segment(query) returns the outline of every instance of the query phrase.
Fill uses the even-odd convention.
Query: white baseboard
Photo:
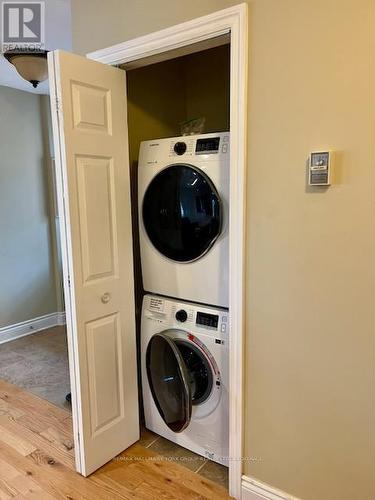
[[[0,344],[28,335],[35,333],[42,330],[56,326],[65,324],[65,312],[55,312],[15,324],[0,328]]]
[[[247,476],[242,476],[242,492],[241,499],[244,500],[299,500],[299,499],[267,484]]]
[[[55,313],[57,317],[57,325],[65,325],[66,323],[66,316],[65,312],[59,312]]]

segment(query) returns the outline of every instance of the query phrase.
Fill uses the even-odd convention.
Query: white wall
[[[48,175],[43,140],[41,114],[41,97],[36,95],[6,87],[0,87],[0,309],[0,327],[6,326],[56,311],[57,307],[55,285],[53,256],[51,246],[50,213],[48,187]]]

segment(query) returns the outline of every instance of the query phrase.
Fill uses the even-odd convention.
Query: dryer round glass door
[[[207,175],[199,169],[189,165],[181,164],[174,164],[159,172],[149,184],[143,199],[143,223],[147,234],[154,247],[162,254],[168,258],[180,262],[187,262],[196,260],[206,253],[211,247],[220,234],[222,222],[222,207],[219,195],[214,185]]]
[[[162,333],[154,335],[149,342],[146,353],[146,367],[148,380],[151,392],[155,403],[161,416],[170,429],[175,432],[181,432],[187,427],[191,419],[192,405],[192,399],[189,378],[183,358],[179,350],[172,339]]]

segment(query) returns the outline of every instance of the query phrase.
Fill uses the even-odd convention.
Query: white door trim
[[[87,54],[89,58],[107,64],[116,65],[154,56],[161,53],[181,48],[228,33],[231,35],[230,125],[231,133],[231,174],[230,197],[231,201],[230,220],[230,275],[229,279],[230,346],[229,432],[230,436],[229,449],[229,490],[231,495],[238,499],[241,498],[243,431],[243,351],[245,324],[245,237],[247,149],[247,95],[248,47],[247,4],[242,4],[156,32],[121,43],[108,48]]]

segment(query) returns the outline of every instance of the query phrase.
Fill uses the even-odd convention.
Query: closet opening
[[[224,35],[204,42],[119,66],[126,70],[129,150],[132,210],[138,374],[141,435],[140,444],[149,450],[171,459],[228,489],[228,449],[229,431],[228,384],[229,361],[227,327],[229,322],[228,299],[228,227],[230,164],[230,36]],[[214,279],[207,278],[208,291],[199,277],[204,268]]]

